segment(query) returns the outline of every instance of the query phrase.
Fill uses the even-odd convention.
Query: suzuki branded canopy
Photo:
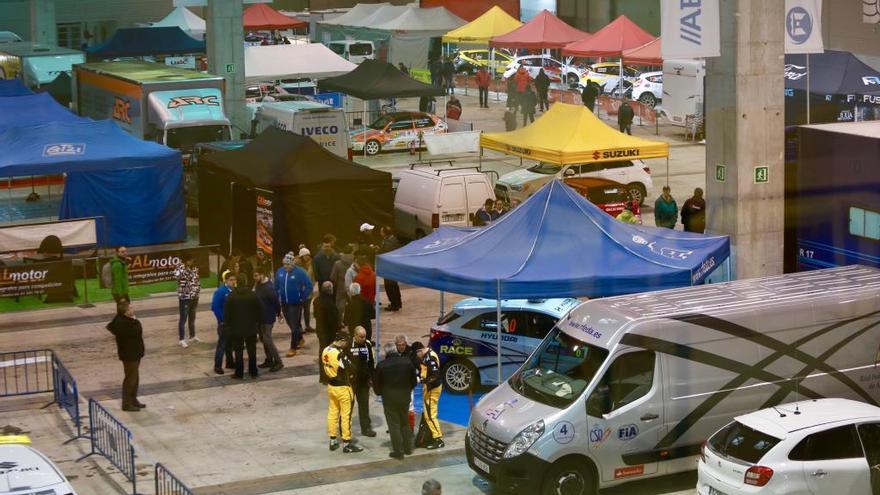
[[[279,30],[305,27],[309,26],[307,22],[293,17],[289,17],[275,10],[263,3],[252,4],[242,13],[243,25],[246,30]]]
[[[622,14],[609,24],[588,38],[569,44],[562,49],[563,55],[586,57],[620,57],[624,51],[642,46],[656,38]]]
[[[444,96],[444,89],[418,81],[404,74],[392,65],[384,61],[368,59],[363,62],[354,70],[344,75],[319,81],[318,87],[322,91],[339,91],[363,100],[370,100],[393,97],[400,98],[428,96]]]
[[[178,6],[170,12],[167,16],[160,20],[151,24],[151,27],[178,27],[190,36],[196,39],[203,39],[206,29],[206,21],[183,6]]]
[[[102,245],[143,245],[183,241],[186,237],[185,210],[180,152],[155,143],[138,139],[125,132],[110,121],[81,121],[77,122],[55,122],[25,127],[15,127],[0,131],[0,149],[6,150],[0,156],[0,177],[67,174],[59,215],[60,219],[95,217],[105,217],[107,230],[98,232]],[[48,94],[37,95],[53,101]]]
[[[487,45],[492,37],[500,36],[508,33],[522,26],[521,22],[509,14],[499,6],[494,6],[469,23],[446,33],[443,37],[443,42]]]
[[[534,49],[558,49],[578,40],[582,40],[589,37],[590,33],[576,29],[546,10],[542,10],[539,14],[517,29],[503,35],[491,38],[489,46],[496,47]]]
[[[80,117],[61,105],[48,93],[39,93],[13,97],[6,97],[0,98],[0,132],[12,128],[29,126],[54,122],[87,122],[91,119]]]
[[[555,164],[585,163],[668,157],[669,151],[668,143],[643,139],[622,133],[604,123],[585,106],[562,103],[556,103],[532,124],[514,131],[502,133],[484,133],[481,137],[481,147],[509,154]]]
[[[108,59],[110,58],[182,54],[206,53],[206,45],[204,41],[197,41],[176,26],[169,27],[154,27],[126,28],[118,29],[110,39],[103,43],[86,49],[87,53],[93,57]]]
[[[33,94],[33,92],[25,86],[23,82],[19,79],[0,79],[0,97],[7,97],[27,95]]]
[[[339,76],[348,73],[358,67],[335,53],[320,42],[300,45],[246,46],[244,54],[245,58],[245,77],[247,83],[251,83],[292,78],[311,78],[315,79]]]
[[[662,65],[663,61],[661,49],[661,37],[657,38],[641,46],[623,51],[622,57],[625,62],[634,64],[653,65]]]
[[[553,180],[518,207],[484,228],[475,231],[444,229],[377,258],[377,274],[391,280],[461,294],[496,299],[571,297],[601,297],[689,286],[700,283],[730,255],[729,238],[623,223],[611,217],[559,180]]]

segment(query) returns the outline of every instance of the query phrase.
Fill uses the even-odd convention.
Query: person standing
[[[291,331],[291,342],[287,357],[293,357],[303,341],[301,319],[304,300],[313,292],[313,286],[307,273],[300,267],[295,265],[293,252],[288,252],[283,259],[283,266],[276,273],[274,283],[275,290],[278,294],[281,305],[283,317]]]
[[[447,94],[454,94],[455,84],[454,78],[455,74],[454,65],[451,57],[447,57],[443,62],[442,67],[442,71],[445,89]]]
[[[352,334],[357,327],[362,327],[366,329],[368,339],[372,338],[372,326],[371,319],[375,317],[375,307],[360,296],[361,289],[360,284],[353,282],[349,287],[350,300],[347,306],[343,317],[343,321],[349,333]]]
[[[632,135],[631,129],[634,117],[634,112],[628,101],[624,98],[618,110],[618,122],[620,133],[624,132],[630,135]]]
[[[536,77],[534,83],[539,107],[542,112],[547,110],[549,107],[548,97],[550,85],[550,80],[542,67]]]
[[[597,85],[591,81],[588,81],[583,90],[581,95],[583,104],[592,112],[595,113],[595,106],[596,100],[599,95],[599,90]]]
[[[304,270],[312,284],[312,289],[307,293],[303,302],[303,308],[302,312],[303,324],[302,323],[305,333],[314,332],[314,328],[311,325],[311,306],[313,298],[313,293],[315,282],[315,275],[313,269],[313,261],[311,255],[310,250],[301,244],[297,255],[294,262]]]
[[[367,338],[366,331],[363,327],[356,327],[352,335],[352,343],[350,353],[352,360],[353,371],[352,376],[352,386],[358,407],[358,412],[361,434],[368,437],[375,437],[376,433],[372,428],[369,410],[370,390],[371,381],[375,367],[375,359],[372,341]]]
[[[385,358],[377,367],[374,374],[373,387],[376,394],[382,397],[383,409],[391,440],[392,448],[389,457],[403,459],[405,454],[413,454],[413,433],[409,423],[409,408],[413,389],[417,383],[417,372],[411,360],[408,356],[398,353],[395,344],[389,342],[384,345]]]
[[[237,282],[235,275],[228,272],[224,279],[224,284],[219,287],[214,293],[212,298],[211,309],[217,320],[217,330],[218,338],[215,350],[214,361],[214,372],[219,375],[224,374],[222,366],[224,355],[226,360],[226,369],[235,369],[235,362],[231,347],[229,343],[229,333],[227,328],[224,324],[225,318],[225,306],[228,298]]]
[[[338,438],[341,430],[344,453],[353,453],[360,452],[364,449],[352,442],[351,421],[353,394],[348,374],[351,367],[351,362],[345,351],[348,347],[348,335],[338,332],[332,344],[323,349],[321,356],[321,364],[328,379],[328,413],[327,417],[328,435],[330,437],[329,448],[332,452],[340,447]]]
[[[661,196],[656,199],[654,207],[655,225],[664,228],[675,229],[678,213],[677,203],[671,195],[671,190],[669,186],[663,186]]]
[[[243,379],[244,367],[244,352],[246,348],[248,360],[248,371],[251,378],[258,378],[258,371],[256,353],[256,341],[258,330],[262,320],[262,309],[258,298],[250,288],[242,286],[237,286],[228,297],[224,309],[224,323],[227,327],[235,360],[235,371],[231,378],[236,379]]]
[[[516,80],[515,74],[507,79],[507,109],[515,115],[519,106]]]
[[[442,71],[443,73],[443,61],[438,57],[432,60],[429,65],[429,69],[432,83],[432,85],[438,88],[442,86],[443,78]]]
[[[111,279],[112,282],[111,293],[115,302],[118,303],[123,300],[130,302],[128,279],[128,266],[131,258],[127,256],[127,249],[124,245],[116,248],[115,254],[110,261]]]
[[[520,66],[516,72],[513,77],[515,82],[516,93],[520,96],[527,90],[525,89],[531,85],[532,79],[525,67]]]
[[[254,280],[253,275],[253,267],[248,260],[244,258],[240,250],[234,248],[229,256],[221,265],[219,276],[222,283],[224,273],[228,270],[236,272],[237,284],[246,287],[250,287]]]
[[[137,320],[130,302],[126,300],[119,300],[117,304],[117,313],[111,322],[106,327],[114,336],[116,341],[118,358],[123,363],[124,379],[122,385],[122,411],[136,412],[147,406],[138,400],[137,396],[139,385],[139,364],[145,353],[141,321]]]
[[[337,309],[333,295],[333,286],[331,282],[327,281],[320,286],[318,297],[314,301],[314,311],[316,323],[316,333],[319,343],[319,349],[323,349],[331,343],[334,337],[341,327]],[[323,368],[320,371],[320,383],[326,383],[326,376],[323,375]]]
[[[353,253],[353,246],[348,243],[342,250],[340,257],[334,264],[332,271],[330,280],[333,284],[336,305],[340,319],[344,315],[345,309],[348,302],[348,286],[345,282],[346,276],[346,272],[353,262],[354,258]]]
[[[492,198],[488,198],[484,201],[484,205],[475,212],[474,216],[473,225],[476,226],[484,226],[488,224],[493,220],[492,215],[492,210],[494,206],[494,202]]]
[[[529,123],[534,122],[534,118],[536,110],[537,98],[532,90],[531,86],[526,86],[525,91],[520,96],[520,102],[523,120],[523,126],[525,126]]]
[[[361,289],[360,296],[370,305],[374,304],[377,290],[376,287],[376,275],[372,267],[368,262],[366,256],[360,256],[358,259],[358,273],[353,280],[360,285]]]
[[[188,343],[185,339],[184,329],[185,323],[188,324],[189,336],[189,344],[200,342],[195,332],[195,323],[200,291],[200,279],[199,270],[191,253],[183,253],[180,261],[175,270],[175,277],[177,281],[177,290],[179,301],[179,316],[178,327],[179,345],[184,348],[188,347]]]
[[[491,78],[490,74],[486,67],[481,66],[476,74],[476,79],[479,95],[479,104],[481,108],[488,108],[488,95]]]
[[[416,354],[420,363],[420,378],[423,385],[423,417],[431,433],[432,441],[425,447],[430,450],[441,448],[445,446],[438,418],[438,410],[439,400],[442,390],[442,383],[440,363],[439,357],[434,351],[417,341],[412,344],[411,348]]]
[[[332,281],[332,273],[333,267],[340,257],[333,248],[332,236],[329,234],[324,236],[319,253],[312,259],[312,264],[315,283],[319,286],[325,282]]]
[[[256,280],[255,294],[261,305],[261,317],[259,329],[259,335],[264,349],[265,361],[257,367],[262,368],[269,368],[269,372],[276,372],[284,367],[283,363],[273,339],[272,331],[277,318],[281,317],[281,307],[278,296],[269,277],[271,271],[265,266],[256,267],[254,272]]]
[[[693,196],[685,202],[681,210],[681,219],[685,231],[699,233],[704,233],[706,220],[705,219],[706,202],[703,197],[703,192],[702,188],[695,188]]]
[[[386,278],[384,281],[385,291],[389,301],[389,305],[385,308],[390,311],[398,311],[402,308],[402,304],[400,288],[398,282]],[[391,226],[384,226],[379,230],[383,238],[379,253],[387,253],[400,248],[400,243],[394,234]]]

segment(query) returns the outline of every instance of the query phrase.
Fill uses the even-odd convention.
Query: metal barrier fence
[[[72,375],[53,352],[52,361],[54,387],[54,399],[57,404],[67,412],[73,422],[76,429],[76,436],[69,441],[83,437],[82,432],[82,424],[80,410],[78,387],[76,381]]]
[[[6,397],[53,392],[54,388],[53,361],[53,353],[50,349],[18,351],[0,353],[0,374],[2,374],[0,397]]]
[[[100,454],[109,460],[132,484],[132,493],[137,495],[136,479],[135,452],[133,444],[131,431],[95,400],[90,397],[89,402],[89,417],[91,452],[85,456]]]
[[[176,477],[164,466],[160,463],[156,463],[155,468],[155,495],[193,495],[194,492]]]

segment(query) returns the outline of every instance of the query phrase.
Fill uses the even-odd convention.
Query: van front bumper
[[[496,462],[475,454],[470,445],[470,441],[466,435],[465,447],[469,467],[483,477],[495,484],[497,488],[503,491],[518,493],[540,493],[542,481],[545,473],[549,467],[549,463],[532,455],[528,452],[514,458],[501,460]],[[482,466],[489,466],[489,471],[475,463],[475,456]]]

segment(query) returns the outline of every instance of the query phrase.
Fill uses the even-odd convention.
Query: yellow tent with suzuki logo
[[[585,106],[562,103],[556,103],[531,125],[514,131],[501,133],[485,133],[481,135],[481,147],[543,162],[562,165],[577,163],[591,163],[668,157],[669,151],[668,143],[630,136],[610,127],[599,119]]]
[[[488,45],[490,38],[508,33],[522,26],[521,22],[511,16],[501,8],[496,5],[477,18],[473,21],[465,25],[448,32],[442,38],[443,43],[475,44]]]

